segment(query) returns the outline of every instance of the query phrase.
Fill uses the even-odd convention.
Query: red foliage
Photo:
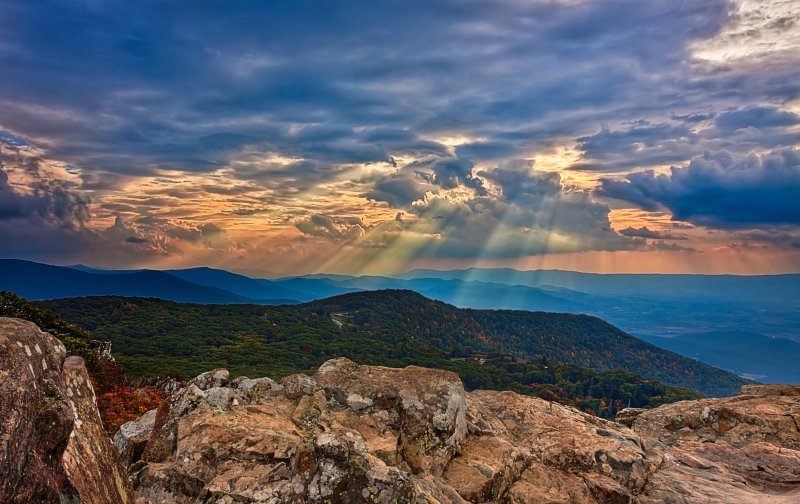
[[[105,428],[113,434],[122,424],[135,419],[148,411],[159,407],[164,401],[163,393],[159,389],[150,387],[134,388],[124,374],[123,370],[116,362],[101,357],[92,360],[88,365],[88,369],[97,400],[98,408]]]
[[[115,432],[122,424],[136,419],[148,411],[159,407],[164,402],[164,396],[158,388],[146,388],[136,389],[129,386],[117,386],[111,390],[97,396],[98,406],[104,425],[109,432]]]
[[[558,400],[558,396],[552,391],[548,389],[541,389],[538,393],[539,397],[548,401],[556,401]]]

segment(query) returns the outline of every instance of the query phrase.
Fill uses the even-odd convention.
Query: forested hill
[[[590,368],[601,371],[619,370],[655,378],[667,384],[686,387],[710,395],[733,395],[745,380],[724,371],[678,355],[635,338],[595,317],[537,312],[460,309],[404,289],[351,293],[297,306],[227,305],[193,305],[152,299],[117,297],[70,298],[39,303],[91,331],[96,339],[111,340],[120,361],[135,377],[171,372],[188,376],[216,367],[227,367],[234,372],[277,376],[313,369],[326,359],[342,355],[364,363],[397,366],[416,364],[437,367],[461,366],[455,359],[475,359],[476,353],[507,354],[544,365],[558,363]],[[460,371],[468,386],[475,388],[514,388],[507,383],[528,380],[523,377],[510,378],[505,372],[488,373],[486,368],[466,367]]]
[[[318,306],[212,305],[184,304],[149,298],[106,297],[64,299],[37,303],[90,330],[93,338],[112,341],[114,355],[131,377],[176,374],[186,378],[217,367],[226,367],[235,375],[279,377],[296,372],[311,372],[331,357],[344,356],[360,363],[398,367],[414,365],[451,370],[459,374],[467,389],[509,390],[557,401],[609,418],[625,406],[652,407],[671,402],[700,397],[696,392],[624,371],[597,371],[541,356],[526,362],[499,352],[475,352],[463,358],[455,356],[417,334],[387,326],[377,331],[356,326],[324,311]],[[385,291],[373,295],[389,303],[396,292]]]
[[[446,351],[463,356],[477,350],[506,352],[524,358],[546,356],[557,362],[573,364],[599,370],[624,370],[655,378],[666,383],[690,388],[711,396],[732,395],[747,381],[731,373],[660,348],[630,335],[593,316],[510,310],[484,310],[462,309],[426,298],[412,291],[400,290],[349,293],[299,306],[382,337],[399,337],[406,334]]]

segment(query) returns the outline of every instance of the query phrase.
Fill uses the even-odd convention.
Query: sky
[[[165,268],[209,266],[267,276],[313,273],[390,274],[415,268],[512,267],[523,269],[552,268],[598,272],[632,272],[769,274],[800,271],[800,0],[596,0],[219,1],[2,0],[0,16],[0,257],[112,268]]]

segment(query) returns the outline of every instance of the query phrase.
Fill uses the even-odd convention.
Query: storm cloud
[[[601,195],[631,202],[647,210],[668,209],[675,219],[717,227],[750,227],[760,225],[800,225],[800,151],[793,149],[785,149],[761,155],[755,154],[739,156],[726,151],[708,152],[694,159],[685,167],[672,167],[668,174],[658,174],[651,170],[629,174],[623,180],[603,179],[599,191]]]

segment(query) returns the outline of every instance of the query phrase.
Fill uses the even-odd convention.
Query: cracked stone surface
[[[800,501],[800,449],[798,429],[800,398],[797,388],[782,386],[745,387],[740,396],[678,403],[636,413],[631,428],[540,399],[507,392],[485,391],[465,392],[460,379],[452,372],[411,366],[403,369],[363,366],[342,358],[326,362],[314,376],[294,375],[275,381],[193,379],[159,409],[143,459],[130,462],[136,502],[217,503],[467,503],[697,503],[726,502],[787,504]]]

